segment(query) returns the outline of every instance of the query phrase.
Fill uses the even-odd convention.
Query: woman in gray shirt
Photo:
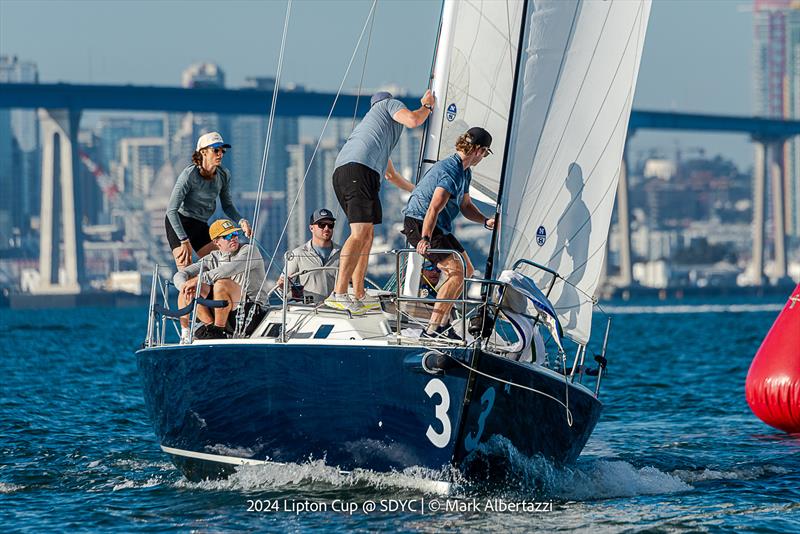
[[[217,197],[219,197],[223,211],[232,219],[238,222],[247,237],[251,236],[252,230],[248,221],[242,217],[232,202],[230,187],[230,171],[221,165],[223,154],[232,146],[223,142],[222,136],[217,132],[211,132],[201,136],[198,140],[196,150],[192,156],[192,164],[186,167],[179,176],[170,197],[165,222],[167,237],[177,266],[179,270],[191,264],[193,251],[201,258],[216,248],[209,236],[208,220],[215,211]]]

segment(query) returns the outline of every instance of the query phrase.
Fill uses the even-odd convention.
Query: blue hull
[[[417,346],[222,343],[218,345],[175,346],[145,349],[136,353],[145,400],[161,446],[190,480],[226,475],[241,461],[266,461],[292,463],[324,458],[327,463],[348,471],[357,468],[385,471],[415,466],[437,469],[461,462],[493,434],[505,436],[525,455],[542,454],[556,461],[571,461],[580,453],[599,416],[601,404],[583,388],[570,387],[570,407],[574,420],[571,428],[566,423],[565,410],[549,397],[480,376],[471,382],[467,368],[456,364],[435,376],[424,370],[421,361],[428,349]],[[481,371],[546,393],[564,400],[564,379],[522,364],[488,355],[481,355]],[[447,349],[452,356],[464,362],[470,361],[472,350]],[[470,402],[464,396],[471,385]]]

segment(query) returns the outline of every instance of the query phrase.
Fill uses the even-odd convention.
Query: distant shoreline
[[[657,305],[664,302],[684,301],[685,304],[703,304],[701,299],[714,298],[770,298],[777,302],[789,296],[794,287],[793,283],[784,285],[756,287],[670,288],[663,289],[642,287],[620,288],[606,288],[601,293],[600,302],[601,306],[616,305],[643,304]],[[149,302],[149,295],[138,295],[122,292],[100,292],[96,291],[73,295],[57,294],[33,294],[13,293],[6,295],[0,295],[0,308],[8,308],[17,310],[28,309],[63,309],[89,307],[106,307],[119,308],[146,307]]]

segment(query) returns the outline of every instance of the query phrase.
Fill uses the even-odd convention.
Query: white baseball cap
[[[198,151],[204,148],[210,147],[217,148],[231,148],[231,145],[225,143],[220,133],[216,132],[210,132],[200,136],[197,142],[196,150]]]

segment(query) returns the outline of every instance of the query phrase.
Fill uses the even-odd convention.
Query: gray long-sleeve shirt
[[[232,202],[230,187],[230,171],[222,166],[218,167],[214,179],[206,179],[201,176],[198,167],[193,164],[186,167],[180,174],[172,191],[167,209],[167,216],[178,238],[182,241],[186,239],[187,235],[177,214],[206,222],[216,210],[216,200],[219,196],[222,208],[226,215],[236,223],[243,218]]]
[[[264,261],[258,249],[253,247],[250,270],[246,272],[247,258],[251,245],[244,244],[234,253],[230,254],[215,250],[201,260],[206,263],[203,269],[202,282],[211,285],[215,282],[222,279],[230,279],[243,288],[247,279],[247,296],[252,301],[262,304],[266,304],[268,289],[262,285],[265,275]],[[200,260],[190,265],[176,273],[173,280],[176,287],[181,290],[186,281],[197,276],[200,271]]]
[[[311,271],[293,278],[293,280],[299,279],[300,284],[304,286],[304,295],[311,296],[314,302],[321,302],[330,295],[333,290],[337,274],[337,270],[313,270],[325,267],[338,267],[340,256],[340,246],[332,242],[332,251],[325,263],[312,246],[312,241],[310,240],[301,246],[296,248],[289,254],[286,266],[286,271],[290,276],[300,272]]]

